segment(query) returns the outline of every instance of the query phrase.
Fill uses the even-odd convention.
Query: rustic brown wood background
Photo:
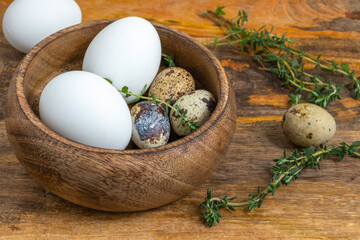
[[[290,88],[281,87],[277,78],[261,70],[250,57],[234,53],[231,48],[220,48],[215,51],[233,84],[237,99],[237,127],[232,141],[223,163],[205,183],[188,196],[172,204],[148,211],[133,213],[107,213],[88,209],[69,203],[46,191],[30,177],[17,160],[8,141],[4,123],[3,106],[10,79],[17,65],[24,55],[11,47],[0,31],[0,239],[66,239],[70,238],[125,239],[310,239],[360,239],[360,158],[347,157],[340,164],[332,158],[323,162],[321,171],[306,169],[299,180],[278,190],[274,197],[268,197],[261,208],[249,213],[245,208],[231,213],[224,210],[221,224],[211,228],[205,227],[200,220],[199,202],[203,200],[207,188],[211,187],[215,195],[237,195],[240,200],[246,200],[248,194],[254,192],[258,185],[265,187],[271,175],[272,158],[282,155],[283,150],[293,147],[285,138],[281,129],[282,114],[288,107],[287,98]],[[135,15],[176,28],[200,39],[223,33],[209,21],[198,16],[198,10],[213,9],[219,4],[227,5],[228,15],[236,14],[239,9],[247,10],[249,17],[248,27],[256,28],[266,24],[275,26],[275,31],[280,34],[286,32],[307,50],[315,54],[322,53],[326,59],[348,62],[353,69],[360,73],[360,2],[356,0],[271,0],[261,1],[247,0],[207,1],[203,0],[181,1],[166,0],[146,1],[125,1],[77,0],[83,12],[83,21],[106,18],[118,18]],[[350,98],[351,93],[345,88],[342,100],[329,105],[328,110],[337,120],[337,133],[330,143],[334,144],[344,141],[350,142],[360,140],[360,102]],[[0,5],[0,19],[11,0],[1,0]],[[332,80],[340,82],[345,79],[335,76]]]

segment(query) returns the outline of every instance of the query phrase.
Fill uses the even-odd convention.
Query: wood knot
[[[357,12],[346,12],[345,14],[347,18],[354,19],[360,19],[360,11],[355,11]]]

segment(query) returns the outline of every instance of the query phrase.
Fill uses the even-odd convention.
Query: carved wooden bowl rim
[[[78,24],[59,31],[46,38],[33,48],[23,59],[18,66],[14,76],[16,83],[16,96],[22,111],[28,119],[30,121],[41,131],[53,138],[70,146],[92,152],[131,155],[145,154],[166,151],[180,146],[185,143],[195,140],[199,136],[210,130],[213,125],[217,122],[226,108],[229,96],[229,87],[231,86],[225,72],[218,59],[204,46],[196,40],[187,34],[170,27],[157,23],[152,23],[156,29],[161,29],[175,34],[177,38],[182,38],[194,45],[207,57],[215,69],[219,83],[219,95],[215,109],[210,117],[204,125],[203,125],[193,133],[160,147],[145,149],[138,149],[118,150],[99,148],[90,146],[75,142],[64,137],[48,128],[38,117],[31,108],[26,98],[24,91],[24,81],[26,74],[26,72],[33,59],[42,51],[46,50],[46,46],[63,35],[80,29],[87,28],[100,24],[111,23],[119,19],[100,19]]]

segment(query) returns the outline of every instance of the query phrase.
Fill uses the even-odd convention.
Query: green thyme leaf
[[[329,82],[325,82],[319,77],[314,75],[303,67],[305,63],[313,64],[314,68],[319,68],[324,71],[334,74],[341,74],[349,79],[354,86],[354,98],[360,100],[360,80],[354,76],[355,72],[351,70],[347,63],[343,63],[339,64],[333,60],[329,61],[323,60],[321,54],[314,56],[304,51],[302,45],[298,48],[294,48],[294,40],[287,38],[285,33],[280,36],[273,32],[273,28],[269,31],[263,26],[257,30],[249,29],[243,26],[248,20],[248,16],[245,11],[239,10],[236,18],[225,18],[224,6],[219,6],[214,10],[208,10],[201,15],[211,20],[218,26],[224,29],[228,33],[223,37],[219,37],[215,35],[212,43],[206,45],[212,45],[216,48],[224,45],[228,45],[242,52],[247,51],[254,56],[255,61],[260,64],[263,68],[269,72],[277,75],[282,80],[281,85],[289,85],[293,87],[295,93],[302,95],[307,91],[309,98],[303,100],[325,107],[331,102],[340,99],[340,94],[341,88]],[[288,101],[292,103],[297,99],[293,98]]]
[[[275,165],[272,167],[273,171],[273,175],[264,191],[261,191],[259,186],[256,193],[250,194],[248,196],[248,201],[244,202],[232,202],[237,197],[228,198],[225,195],[224,199],[212,197],[210,188],[207,191],[207,195],[204,202],[200,203],[200,205],[204,210],[203,220],[210,228],[220,221],[221,216],[219,212],[222,208],[226,208],[230,210],[234,211],[236,207],[240,207],[247,206],[250,211],[252,211],[256,208],[260,208],[268,194],[274,195],[277,189],[279,189],[283,184],[288,185],[294,180],[298,179],[303,169],[307,167],[320,169],[320,160],[324,160],[329,155],[337,156],[339,161],[342,161],[346,155],[352,155],[360,157],[359,148],[360,150],[360,141],[356,141],[351,144],[342,143],[337,147],[330,145],[321,145],[319,148],[311,147],[306,148],[301,151],[295,150],[291,150],[292,154],[288,156],[284,150],[283,156],[274,159]]]

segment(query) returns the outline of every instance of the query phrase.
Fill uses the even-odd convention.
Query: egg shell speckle
[[[198,122],[199,127],[203,125],[208,119],[215,108],[216,104],[215,98],[213,96],[209,91],[205,90],[197,90],[181,97],[175,102],[174,106],[178,105],[180,109],[180,113],[183,114],[187,111],[186,115],[188,120]],[[173,129],[179,136],[183,136],[187,135],[191,133],[190,129],[185,130],[187,126],[185,123],[180,124],[181,120],[181,117],[176,115],[174,110],[171,109],[170,116],[171,125]]]
[[[182,96],[190,93],[195,90],[195,81],[193,77],[189,72],[182,68],[178,67],[171,67],[163,70],[157,75],[152,84],[149,90],[149,97],[154,93],[155,97],[168,102],[172,95],[171,105],[173,104]]]
[[[170,134],[170,122],[168,117],[164,109],[159,105],[151,101],[144,101],[138,103],[131,108],[132,128],[132,141],[140,148],[151,148],[160,146],[164,145],[168,142]]]
[[[299,146],[304,147],[314,146],[318,146],[325,143],[331,139],[334,135],[336,131],[336,123],[333,117],[324,109],[316,105],[308,103],[303,103],[291,107],[284,115],[283,120],[282,126],[284,134],[290,141]]]

